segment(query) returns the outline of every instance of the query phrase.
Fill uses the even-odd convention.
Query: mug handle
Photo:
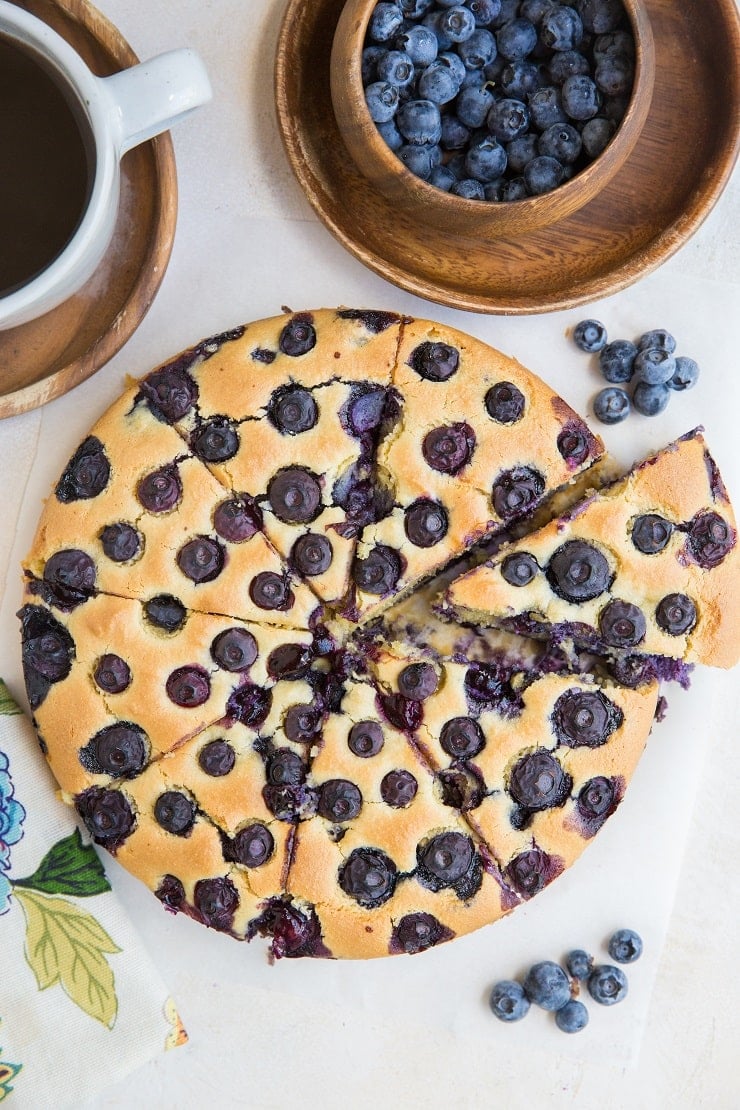
[[[191,48],[182,48],[164,53],[110,76],[99,79],[110,95],[118,124],[120,154],[124,154],[132,148],[168,129],[174,124],[211,99],[212,91],[208,76],[200,56]]]

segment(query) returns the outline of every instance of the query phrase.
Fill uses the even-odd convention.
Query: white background
[[[287,961],[271,969],[259,944],[245,947],[164,912],[154,898],[112,862],[107,869],[179,1005],[192,1040],[87,1104],[86,1109],[217,1105],[258,1108],[407,1106],[637,1108],[737,1108],[740,964],[736,948],[740,915],[740,763],[736,743],[740,690],[737,672],[700,672],[688,694],[670,688],[668,719],[655,730],[626,800],[583,859],[550,889],[505,921],[420,957],[358,964]],[[5,583],[0,620],[0,672],[16,695],[22,695],[15,611],[20,601],[19,564],[50,486],[91,424],[120,391],[127,374],[138,375],[202,337],[281,310],[343,305],[394,309],[449,322],[520,358],[585,415],[600,383],[589,359],[574,348],[566,333],[585,314],[603,319],[612,337],[633,338],[651,327],[666,326],[703,368],[701,383],[652,421],[638,416],[601,434],[625,466],[701,422],[735,501],[740,503],[740,399],[738,345],[740,334],[740,181],[737,176],[702,229],[670,262],[631,289],[580,310],[523,318],[489,317],[447,309],[403,293],[362,267],[333,240],[305,201],[284,157],[274,118],[271,66],[284,0],[100,0],[99,5],[143,59],[169,47],[189,45],[202,53],[214,87],[214,101],[174,131],[180,194],[179,223],[171,262],[155,305],[123,351],[93,379],[43,409],[0,423],[4,494],[0,581]],[[522,973],[537,958],[558,958],[572,945],[600,953],[612,928],[635,926],[647,941],[644,958],[629,970],[630,995],[612,1011],[591,1005],[591,1025],[582,1035],[565,1037],[540,1010],[516,1027],[502,1026],[486,1010],[486,994],[494,980]]]

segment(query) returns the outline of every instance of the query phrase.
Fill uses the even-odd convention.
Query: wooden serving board
[[[600,195],[576,213],[551,226],[508,238],[482,234],[475,238],[436,229],[400,211],[356,170],[338,132],[330,96],[329,63],[333,34],[344,0],[288,0],[278,42],[275,75],[275,91],[279,125],[288,159],[313,208],[332,234],[359,260],[386,279],[415,294],[457,308],[490,313],[525,314],[568,308],[617,292],[659,266],[692,236],[719,198],[732,172],[740,146],[740,16],[735,0],[643,0],[651,22],[656,48],[655,88],[647,123],[630,157]]]
[[[68,301],[37,320],[0,333],[0,418],[30,410],[66,392],[96,372],[122,347],[147,313],[164,275],[173,243],[177,209],[177,190],[174,154],[171,138],[167,132],[127,153],[122,161],[121,197],[118,218],[112,242],[101,264],[82,290]],[[86,0],[14,0],[18,5],[43,19],[72,44],[97,76],[106,76],[138,62],[138,58],[115,27]]]

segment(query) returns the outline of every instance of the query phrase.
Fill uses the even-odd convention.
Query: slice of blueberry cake
[[[731,665],[738,628],[735,523],[722,482],[698,432],[689,436],[607,489],[564,511],[603,463],[602,445],[560,397],[516,362],[453,329],[384,312],[324,309],[276,316],[205,340],[130,386],[74,452],[46,504],[28,557],[20,616],[24,674],[40,742],[63,792],[96,841],[150,886],[165,907],[239,939],[268,936],[273,956],[365,957],[422,951],[496,920],[542,889],[571,863],[618,806],[645,742],[658,704],[658,669],[642,667],[631,643],[625,659],[594,658],[628,627],[621,608],[606,625],[601,609],[617,603],[645,614],[646,633],[636,649]],[[507,542],[530,529],[504,553],[530,573],[503,582],[520,601],[512,612],[490,594]],[[542,642],[534,638],[548,620],[563,634]],[[449,604],[442,614],[434,605],[447,587]]]
[[[636,652],[722,667],[734,667],[740,656],[740,594],[737,589],[740,564],[735,517],[723,481],[698,429],[636,466],[628,476],[575,506],[570,512],[506,548],[491,561],[454,581],[446,593],[446,604],[457,619],[478,624],[495,623],[521,633],[571,639],[601,653],[616,654],[626,670],[625,658]]]
[[[392,509],[364,530],[353,572],[355,593],[347,612],[355,619],[364,619],[483,539],[530,515],[550,495],[590,467],[603,455],[603,444],[569,406],[521,364],[473,338],[448,327],[424,321],[406,321],[392,380],[400,411],[380,442],[377,461],[378,475],[392,493]]]

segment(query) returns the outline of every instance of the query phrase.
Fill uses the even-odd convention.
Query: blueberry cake
[[[522,365],[455,329],[386,312],[340,309],[285,314],[208,338],[129,386],[74,452],[46,504],[25,567],[25,597],[20,613],[24,676],[40,742],[67,802],[74,805],[94,839],[151,888],[166,908],[241,939],[269,937],[272,956],[358,958],[419,952],[496,920],[539,891],[570,865],[620,803],[660,703],[656,673],[625,681],[608,662],[526,634],[453,622],[434,609],[440,590],[516,535],[571,502],[604,464],[603,446],[568,405]],[[725,501],[721,517],[735,536]]]
[[[601,654],[611,654],[621,669],[637,665],[634,655],[655,656],[728,668],[734,666],[740,656],[740,595],[737,588],[740,565],[735,519],[725,486],[698,428],[635,467],[625,478],[590,496],[540,529],[507,546],[492,560],[455,579],[446,593],[446,603],[458,619],[479,624],[493,623],[530,635],[569,638]]]

